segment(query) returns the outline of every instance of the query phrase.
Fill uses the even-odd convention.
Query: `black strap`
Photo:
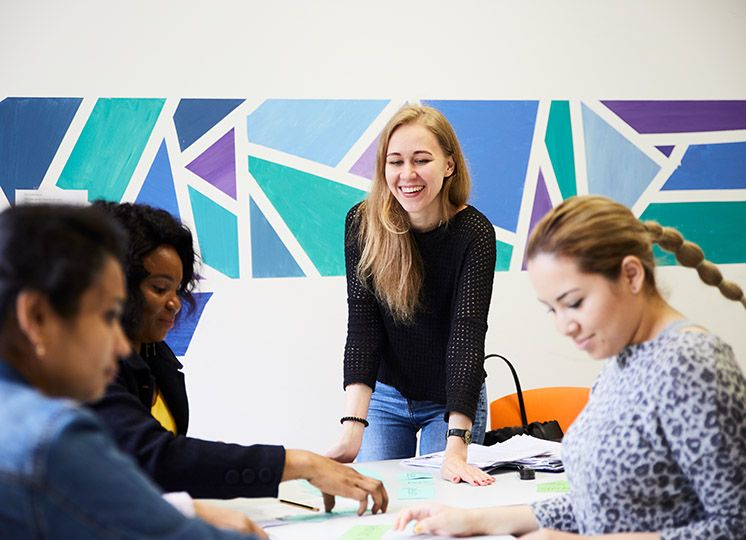
[[[516,388],[516,392],[519,404],[521,418],[523,426],[528,426],[528,422],[521,388],[517,373],[510,361],[500,354],[489,354],[485,356],[485,360],[494,357],[502,359],[508,366],[512,374]]]

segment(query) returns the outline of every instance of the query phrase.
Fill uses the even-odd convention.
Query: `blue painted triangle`
[[[37,189],[41,183],[54,156],[82,100],[78,98],[6,98],[0,102],[0,186],[11,204],[15,203],[15,189]]]
[[[250,142],[265,146],[331,166],[335,167],[389,102],[384,100],[364,100],[280,99],[272,99],[266,101],[247,118],[247,134]]]
[[[252,261],[252,274],[254,278],[277,277],[304,277],[305,275],[284,244],[254,201],[250,198],[250,214]]]
[[[179,312],[174,327],[169,333],[165,341],[177,356],[182,356],[186,353],[205,306],[212,296],[213,292],[194,292],[195,306],[192,311],[188,305],[184,305],[184,309]]]
[[[174,122],[178,136],[181,151],[187,148],[245,100],[241,99],[182,99],[179,104],[174,114]]]
[[[583,103],[582,110],[589,193],[605,195],[631,208],[656,175],[661,168],[655,162],[629,140],[607,123]]]
[[[163,141],[152,164],[144,183],[137,197],[136,202],[150,205],[167,211],[179,220],[180,218],[179,211],[173,179],[172,171],[165,141]]]

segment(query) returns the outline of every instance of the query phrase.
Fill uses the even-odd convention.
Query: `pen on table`
[[[318,512],[321,510],[317,507],[316,507],[302,503],[289,500],[285,499],[279,499],[279,502],[305,509],[316,512]]]

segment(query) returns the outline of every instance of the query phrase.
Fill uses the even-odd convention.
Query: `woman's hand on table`
[[[455,483],[465,482],[475,486],[485,486],[494,483],[494,478],[478,468],[472,466],[467,463],[467,455],[468,449],[464,441],[457,437],[449,437],[447,441],[441,468],[441,475],[443,479]]]
[[[213,505],[204,501],[194,500],[193,503],[196,516],[213,526],[223,529],[234,530],[243,533],[252,534],[262,540],[268,540],[268,536],[263,529],[253,522],[244,514],[238,511]]]
[[[478,468],[468,464],[465,459],[458,456],[448,456],[446,453],[441,468],[441,475],[444,479],[454,483],[466,482],[474,486],[484,486],[494,484],[494,478]]]

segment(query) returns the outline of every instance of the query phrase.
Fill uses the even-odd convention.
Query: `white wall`
[[[387,0],[369,3],[327,0],[311,2],[258,1],[22,1],[0,0],[0,96],[253,97],[532,99],[536,98],[745,99],[746,91],[746,1],[730,1],[475,1],[471,2]],[[292,280],[221,280],[207,289],[219,291],[208,304],[185,361],[192,407],[192,435],[239,442],[272,442],[323,450],[334,438],[341,409],[341,361],[346,323],[344,281],[340,278],[312,278]],[[553,384],[590,385],[599,367],[558,336],[530,290],[524,273],[497,273],[486,348],[516,359],[525,387]],[[746,370],[746,314],[741,306],[719,299],[717,292],[699,284],[695,272],[669,267],[660,274],[675,306],[729,340]],[[488,387],[492,397],[511,391],[504,366],[490,365]],[[723,266],[724,275],[746,286],[746,265]]]

